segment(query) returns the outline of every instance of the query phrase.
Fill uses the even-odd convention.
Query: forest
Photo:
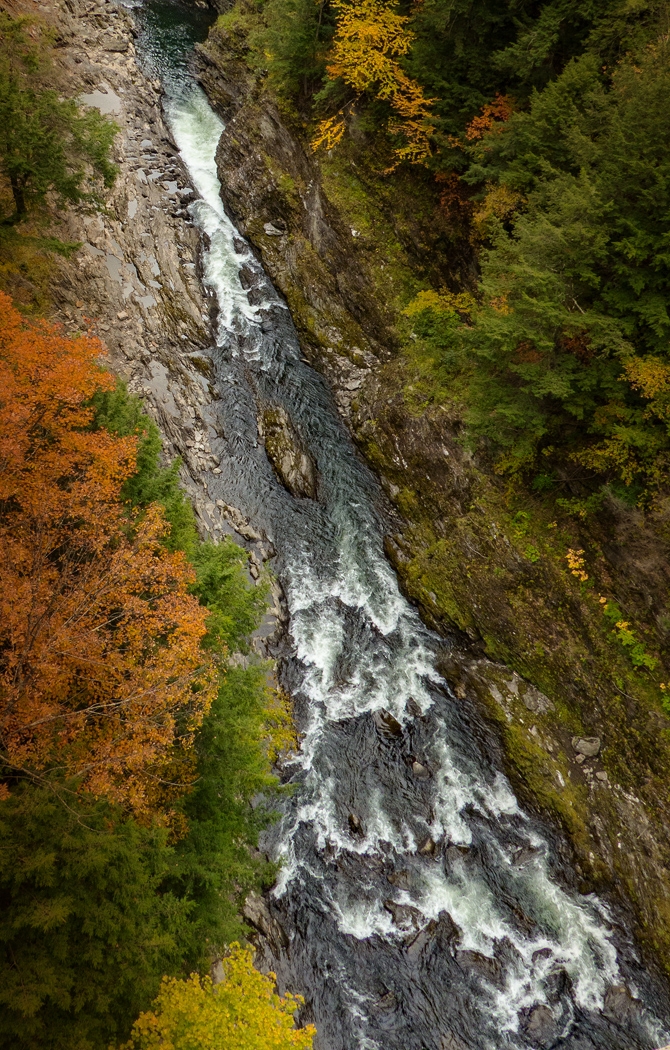
[[[391,179],[400,164],[425,169],[442,189],[441,206],[475,265],[467,284],[421,293],[406,309],[420,349],[433,368],[436,385],[461,403],[473,446],[484,449],[498,472],[522,479],[535,491],[552,494],[560,506],[583,515],[595,512],[609,492],[633,505],[651,505],[667,487],[669,461],[670,364],[668,360],[668,123],[664,116],[669,74],[668,7],[664,3],[569,2],[487,4],[460,0],[418,0],[414,3],[268,0],[258,8],[249,3],[221,18],[251,22],[252,63],[267,68],[273,87],[310,134],[314,150],[332,150],[349,133],[374,154],[380,178]]]

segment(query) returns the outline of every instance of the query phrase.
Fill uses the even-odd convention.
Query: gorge
[[[286,598],[289,619],[280,653],[282,678],[294,700],[302,747],[282,771],[294,789],[266,846],[283,866],[258,923],[270,933],[262,953],[283,984],[306,995],[306,1017],[316,1022],[322,1048],[416,1047],[443,1050],[503,1047],[652,1047],[665,1041],[668,1011],[661,988],[647,978],[615,908],[577,892],[558,836],[520,808],[502,772],[499,744],[467,697],[455,697],[439,673],[440,652],[451,643],[428,631],[402,595],[382,549],[390,507],[350,442],[323,379],[305,362],[285,305],[225,213],[226,171],[215,163],[222,123],[193,79],[185,55],[176,56],[162,9],[149,4],[140,11],[139,56],[162,77],[168,123],[197,195],[188,210],[204,236],[203,282],[217,303],[215,344],[203,352],[211,368],[211,450],[219,469],[205,477],[209,502],[235,506],[277,553],[272,563]],[[275,473],[258,436],[258,420],[267,409],[285,413],[317,467],[317,498],[290,495]],[[550,702],[537,693],[526,701],[529,710]]]

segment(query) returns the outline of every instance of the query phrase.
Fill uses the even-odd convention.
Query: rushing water
[[[428,631],[402,595],[383,551],[383,501],[374,480],[355,453],[323,380],[303,360],[288,311],[224,211],[214,155],[223,126],[182,61],[195,31],[177,7],[155,5],[142,9],[140,47],[146,64],[163,72],[168,120],[199,198],[190,208],[193,221],[207,235],[203,279],[219,306],[216,341],[212,348],[216,395],[209,408],[212,442],[222,473],[203,477],[210,498],[234,504],[272,541],[278,554],[273,565],[286,593],[290,616],[283,673],[295,701],[303,740],[288,772],[295,787],[268,845],[282,864],[271,907],[290,939],[274,963],[282,980],[305,995],[322,1050],[492,1050],[505,1047],[561,1047],[572,1050],[650,1048],[666,1041],[667,1008],[609,909],[594,896],[578,896],[558,862],[554,838],[520,808],[500,768],[498,749],[468,701],[455,699],[437,670],[444,643]],[[278,483],[258,435],[256,418],[264,405],[282,405],[314,457],[319,471],[318,500],[294,498]],[[623,985],[647,1002],[645,1010],[626,1000]]]

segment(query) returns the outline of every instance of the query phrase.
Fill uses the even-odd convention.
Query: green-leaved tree
[[[17,220],[23,219],[31,207],[43,201],[48,192],[54,193],[59,203],[96,199],[95,182],[101,180],[106,187],[112,185],[116,170],[108,156],[117,129],[114,123],[94,110],[81,112],[75,100],[61,98],[56,91],[44,85],[43,74],[49,67],[49,34],[28,18],[13,18],[5,13],[0,13],[0,170],[11,187]]]

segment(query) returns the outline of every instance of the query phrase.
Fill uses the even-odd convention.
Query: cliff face
[[[523,801],[563,827],[573,844],[575,866],[585,890],[595,888],[620,900],[632,913],[641,939],[670,971],[670,808],[667,788],[670,742],[657,684],[634,669],[621,642],[603,617],[600,595],[616,598],[647,644],[664,659],[670,620],[664,620],[670,579],[666,520],[661,512],[646,521],[639,512],[612,504],[596,525],[554,520],[546,507],[508,489],[464,448],[458,414],[447,398],[436,404],[425,372],[403,345],[403,305],[426,285],[467,286],[473,274],[456,232],[447,228],[437,216],[435,188],[415,175],[385,180],[366,159],[364,140],[317,160],[306,147],[298,123],[281,111],[271,93],[247,63],[244,29],[215,29],[199,52],[200,80],[226,123],[217,156],[226,207],[262,257],[265,268],[289,304],[307,357],[328,377],[342,415],[396,507],[401,527],[387,538],[387,552],[406,591],[435,630],[455,634],[460,642],[444,672],[458,696],[474,695],[498,728],[506,752],[508,773]],[[579,579],[565,560],[567,551],[586,551]]]
[[[29,1],[10,11],[51,21],[58,43],[53,85],[110,115],[118,126],[113,158],[118,168],[117,180],[97,213],[74,209],[53,216],[48,233],[77,248],[69,259],[49,256],[47,289],[49,313],[70,332],[90,330],[100,338],[107,355],[104,363],[139,395],[161,431],[166,457],[182,460],[181,480],[191,499],[201,533],[216,538],[229,533],[250,551],[253,572],[269,552],[235,508],[223,507],[210,500],[207,489],[208,475],[220,473],[209,442],[217,435],[216,393],[210,381],[209,351],[213,343],[213,301],[206,296],[200,281],[200,236],[186,209],[195,195],[163,115],[161,84],[147,77],[139,66],[134,42],[138,31],[132,16],[109,0],[92,3],[68,0],[47,10]],[[26,304],[37,291],[21,273],[5,275],[8,291]],[[279,616],[279,589],[275,587],[275,614]]]

